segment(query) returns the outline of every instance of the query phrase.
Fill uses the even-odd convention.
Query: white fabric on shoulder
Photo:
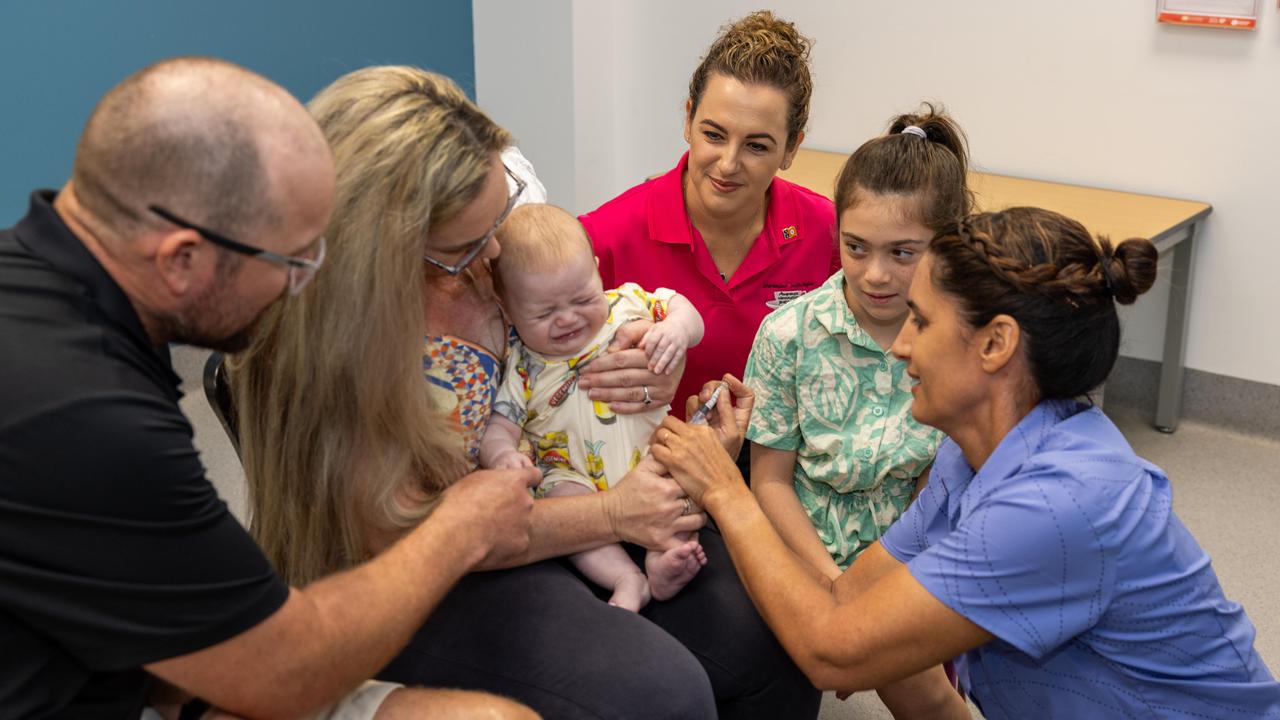
[[[512,173],[526,183],[526,188],[516,203],[516,207],[530,203],[547,203],[547,190],[537,176],[531,162],[525,157],[517,146],[511,145],[504,149],[500,155],[501,160]],[[514,181],[508,176],[509,191],[514,192],[516,188]]]

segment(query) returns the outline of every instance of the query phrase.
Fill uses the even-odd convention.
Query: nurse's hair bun
[[[1154,284],[1158,259],[1158,253],[1152,243],[1144,239],[1136,238],[1127,239],[1112,250],[1110,242],[1105,238],[1099,238],[1099,273],[1106,288],[1114,297],[1116,302],[1127,305],[1135,302],[1138,296],[1148,291]]]
[[[746,84],[761,84],[775,87],[788,97],[787,147],[792,149],[807,124],[812,87],[809,63],[812,41],[800,33],[793,23],[779,18],[769,11],[761,10],[723,27],[691,78],[689,89],[690,119],[695,115],[707,84],[713,74],[722,74]]]

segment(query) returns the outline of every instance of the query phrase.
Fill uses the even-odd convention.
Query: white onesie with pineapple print
[[[526,347],[512,330],[508,346],[505,374],[492,410],[522,427],[544,477],[536,492],[541,496],[565,480],[603,491],[622,478],[644,455],[651,435],[668,412],[669,405],[656,405],[643,413],[620,415],[613,413],[605,403],[591,401],[577,386],[578,374],[590,361],[604,353],[619,326],[634,320],[663,321],[674,290],[660,289],[651,294],[632,282],[606,292],[610,309],[605,324],[580,352],[571,357],[547,357]]]

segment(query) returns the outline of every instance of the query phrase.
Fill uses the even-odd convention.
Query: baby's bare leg
[[[681,545],[665,551],[649,550],[646,555],[645,568],[653,598],[662,601],[667,600],[674,596],[695,577],[702,566],[706,564],[707,558],[702,546],[697,542],[697,533],[690,532],[676,535],[683,541]]]
[[[636,613],[647,604],[651,597],[649,581],[618,543],[613,543],[571,555],[570,560],[581,573],[599,586],[614,591],[608,603]],[[593,490],[575,482],[562,481],[548,492],[549,497],[590,494]]]
[[[373,720],[406,720],[428,717],[443,720],[537,720],[540,716],[529,708],[514,701],[487,693],[447,689],[403,688],[391,694],[380,706]]]
[[[529,708],[515,701],[490,693],[439,688],[416,688],[400,687],[387,693],[386,683],[368,682],[337,703],[308,716],[308,720],[408,720],[429,717],[435,720],[538,720],[541,716]],[[214,708],[202,715],[201,720],[245,720]]]

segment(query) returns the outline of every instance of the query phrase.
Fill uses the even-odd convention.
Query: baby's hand
[[[533,463],[527,455],[517,450],[512,449],[501,453],[493,460],[492,469],[516,469],[524,467],[532,467]]]
[[[649,360],[648,369],[656,374],[670,374],[678,365],[688,348],[688,342],[685,333],[673,323],[664,321],[653,325],[640,340],[639,347],[644,349]]]

